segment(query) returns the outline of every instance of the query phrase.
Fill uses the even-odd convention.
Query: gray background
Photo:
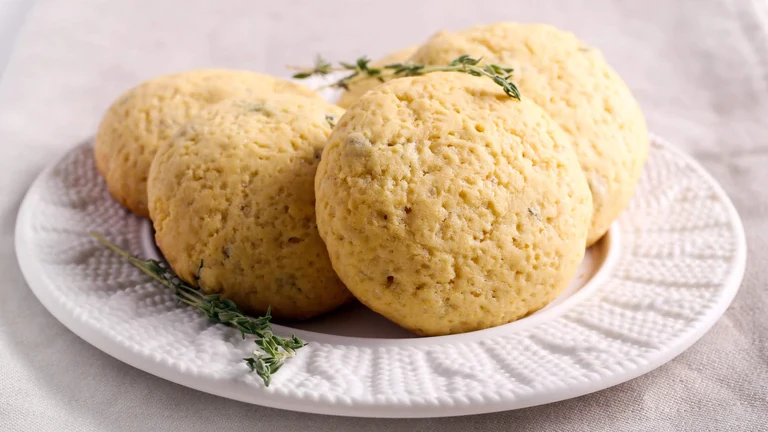
[[[352,1],[100,1],[94,0],[40,1],[30,10],[17,0],[0,0],[0,66],[15,28],[20,28],[0,89],[0,399],[0,431],[124,431],[135,430],[204,431],[233,429],[262,430],[492,430],[768,430],[768,297],[766,293],[768,244],[768,6],[764,0],[722,1],[603,0],[573,2],[493,1],[476,0],[451,2],[406,0]],[[103,109],[123,90],[157,74],[198,67],[235,67],[285,75],[285,64],[308,64],[318,52],[334,59],[351,59],[364,53],[374,57],[418,42],[440,28],[453,29],[501,20],[548,22],[573,31],[604,52],[635,93],[645,111],[651,129],[695,156],[725,187],[743,218],[749,245],[747,272],[741,290],[728,312],[704,338],[678,358],[647,375],[599,393],[551,405],[503,413],[447,419],[401,420],[354,419],[293,413],[247,405],[193,391],[133,369],[91,347],[59,324],[35,299],[20,274],[13,250],[13,229],[17,208],[29,184],[45,165],[93,135]]]
[[[18,32],[20,28],[23,24],[27,13],[34,3],[33,1],[15,0],[0,0],[0,79],[5,68]]]

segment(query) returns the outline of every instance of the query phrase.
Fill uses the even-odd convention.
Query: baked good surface
[[[588,46],[571,33],[543,24],[498,23],[493,25],[477,26],[457,33],[439,32],[421,46],[411,58],[413,62],[434,65],[445,64],[464,54],[480,57],[485,61],[513,67],[512,80],[519,87],[522,98],[532,100],[544,109],[570,137],[592,192],[594,209],[588,241],[589,246],[603,236],[613,222],[628,204],[638,182],[647,157],[649,143],[645,119],[632,93],[617,73],[611,68],[597,49]]]
[[[171,136],[181,124],[203,108],[231,97],[255,97],[279,93],[297,94],[309,97],[318,97],[314,92],[298,84],[254,72],[233,70],[195,70],[158,77],[145,82],[130,90],[117,99],[105,114],[100,124],[95,141],[95,157],[97,168],[106,181],[111,195],[124,206],[137,215],[147,217],[147,177],[151,163],[159,146]]]
[[[149,210],[156,233],[156,243],[177,275],[208,293],[220,293],[246,311],[261,316],[270,306],[273,317],[304,319],[326,312],[352,299],[332,268],[326,249],[317,231],[315,217],[314,176],[327,136],[332,131],[326,116],[340,116],[344,110],[322,100],[293,95],[274,95],[266,98],[231,99],[204,109],[181,126],[171,139],[162,144],[151,167],[148,184]]]
[[[367,306],[405,328],[422,335],[438,335],[476,330],[507,323],[544,307],[568,285],[583,257],[592,207],[588,186],[566,134],[533,101],[511,99],[489,79],[450,72],[393,80],[365,93],[342,117],[328,140],[315,180],[318,229],[327,246],[334,269],[353,294]]]

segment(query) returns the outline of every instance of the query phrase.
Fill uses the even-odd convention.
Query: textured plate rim
[[[551,403],[588,394],[625,382],[645,374],[678,356],[702,337],[727,309],[739,289],[746,263],[746,244],[743,226],[735,207],[718,182],[697,161],[660,138],[651,135],[650,141],[655,142],[674,154],[698,173],[709,185],[725,207],[731,231],[734,237],[734,256],[729,265],[729,273],[720,286],[717,303],[698,318],[696,325],[681,335],[647,362],[622,364],[624,368],[616,373],[602,372],[599,379],[592,379],[585,383],[565,387],[549,388],[524,399],[504,399],[457,405],[409,405],[370,403],[347,403],[320,398],[311,401],[294,397],[287,393],[278,393],[271,388],[258,391],[243,385],[233,386],[208,377],[184,373],[148,356],[143,356],[90,327],[87,322],[59,308],[58,301],[47,290],[48,283],[42,275],[42,266],[33,258],[31,246],[25,241],[26,227],[24,221],[30,216],[36,188],[61,160],[56,161],[45,169],[32,184],[18,211],[14,240],[18,262],[31,290],[48,311],[66,327],[90,344],[113,357],[136,368],[178,384],[219,396],[269,407],[310,413],[362,417],[410,418],[429,417],[445,417],[487,413]]]
[[[278,324],[271,325],[277,334],[295,334],[303,339],[319,343],[375,347],[389,346],[410,347],[420,347],[463,342],[499,336],[525,330],[560,316],[576,304],[588,298],[606,280],[618,261],[621,245],[621,232],[614,223],[604,237],[599,241],[604,242],[603,247],[607,250],[600,266],[594,274],[576,291],[552,308],[543,309],[529,316],[507,324],[467,333],[429,337],[403,338],[371,338],[351,336],[336,335],[291,327]],[[142,220],[142,234],[146,240],[142,243],[146,258],[162,259],[158,252],[147,250],[148,241],[153,241],[150,220]]]

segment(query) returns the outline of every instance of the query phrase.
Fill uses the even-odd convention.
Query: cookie
[[[220,293],[251,314],[264,314],[269,306],[273,316],[294,319],[309,318],[331,310],[352,298],[332,269],[327,252],[316,228],[313,182],[322,149],[331,130],[327,116],[341,116],[343,110],[322,100],[291,95],[275,95],[264,98],[233,99],[205,108],[179,128],[175,135],[161,146],[150,169],[148,183],[149,211],[156,232],[155,241],[169,264],[181,279],[197,285],[206,293]]]
[[[641,109],[626,85],[615,71],[610,67],[597,49],[588,46],[572,34],[547,25],[535,24],[500,23],[491,25],[474,27],[457,33],[440,32],[427,41],[412,57],[413,62],[429,64],[446,64],[462,54],[482,57],[483,61],[514,67],[512,78],[519,88],[523,98],[534,101],[546,111],[570,137],[592,192],[594,211],[588,241],[590,245],[604,235],[612,223],[627,206],[638,182],[647,156],[649,144],[646,124]]]
[[[95,141],[95,159],[98,170],[105,179],[111,195],[124,206],[139,216],[148,217],[146,181],[150,165],[159,145],[168,139],[182,123],[204,107],[234,96],[258,96],[279,93],[299,94],[309,97],[318,97],[315,93],[300,85],[265,75],[246,71],[218,70],[196,70],[158,77],[145,82],[123,94],[108,110],[101,121]]]
[[[375,79],[368,79],[353,84],[346,90],[342,93],[337,103],[340,107],[349,108],[363,94],[367,91],[381,84],[381,82]],[[381,59],[371,63],[372,67],[381,67],[395,63],[403,63],[407,62],[411,55],[417,50],[418,46],[414,46],[392,53]]]
[[[439,335],[471,331],[508,323],[544,307],[568,285],[583,257],[592,206],[588,186],[565,133],[533,101],[511,99],[490,79],[449,72],[393,80],[365,93],[342,117],[329,138],[315,180],[318,229],[327,246],[335,270],[351,292],[364,304],[405,328],[422,335]]]

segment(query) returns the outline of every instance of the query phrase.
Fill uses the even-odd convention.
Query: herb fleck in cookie
[[[342,93],[337,104],[344,108],[349,108],[363,94],[367,91],[381,84],[380,80],[372,79],[360,81],[355,83]],[[392,53],[381,59],[371,63],[371,67],[382,67],[390,64],[407,62],[410,57],[418,48],[418,46],[414,46]]]
[[[313,181],[322,150],[331,129],[326,116],[340,116],[344,110],[321,100],[299,96],[276,95],[264,98],[233,99],[206,108],[181,126],[173,137],[161,146],[151,167],[148,183],[149,211],[156,233],[156,243],[179,278],[200,286],[205,293],[221,293],[243,309],[255,314],[264,314],[269,306],[275,317],[304,319],[329,311],[353,298],[332,270],[328,254],[316,228]]]
[[[173,134],[180,125],[201,109],[230,97],[261,96],[278,93],[298,94],[310,97],[318,97],[315,93],[300,85],[265,75],[246,71],[216,70],[196,70],[158,77],[145,82],[123,94],[107,111],[100,125],[95,142],[95,157],[97,168],[106,181],[111,195],[124,206],[137,215],[148,217],[146,181],[150,165],[159,146]]]
[[[492,80],[456,73],[432,73],[424,76],[396,79],[368,91],[343,116],[329,138],[315,181],[318,227],[338,276],[362,303],[400,325],[424,336],[472,331],[511,322],[545,306],[568,285],[583,257],[592,206],[588,186],[566,135],[537,105],[525,98],[521,101],[510,98]]]
[[[415,62],[435,65],[442,64],[462,54],[482,57],[484,61],[514,67],[512,79],[517,85],[523,97],[534,101],[546,111],[570,137],[591,190],[594,209],[588,241],[590,245],[602,237],[629,202],[640,177],[648,152],[648,135],[644,117],[633,95],[619,76],[607,63],[598,50],[587,46],[572,34],[547,25],[535,24],[500,23],[491,25],[474,27],[457,33],[440,32],[427,41],[410,59]]]

